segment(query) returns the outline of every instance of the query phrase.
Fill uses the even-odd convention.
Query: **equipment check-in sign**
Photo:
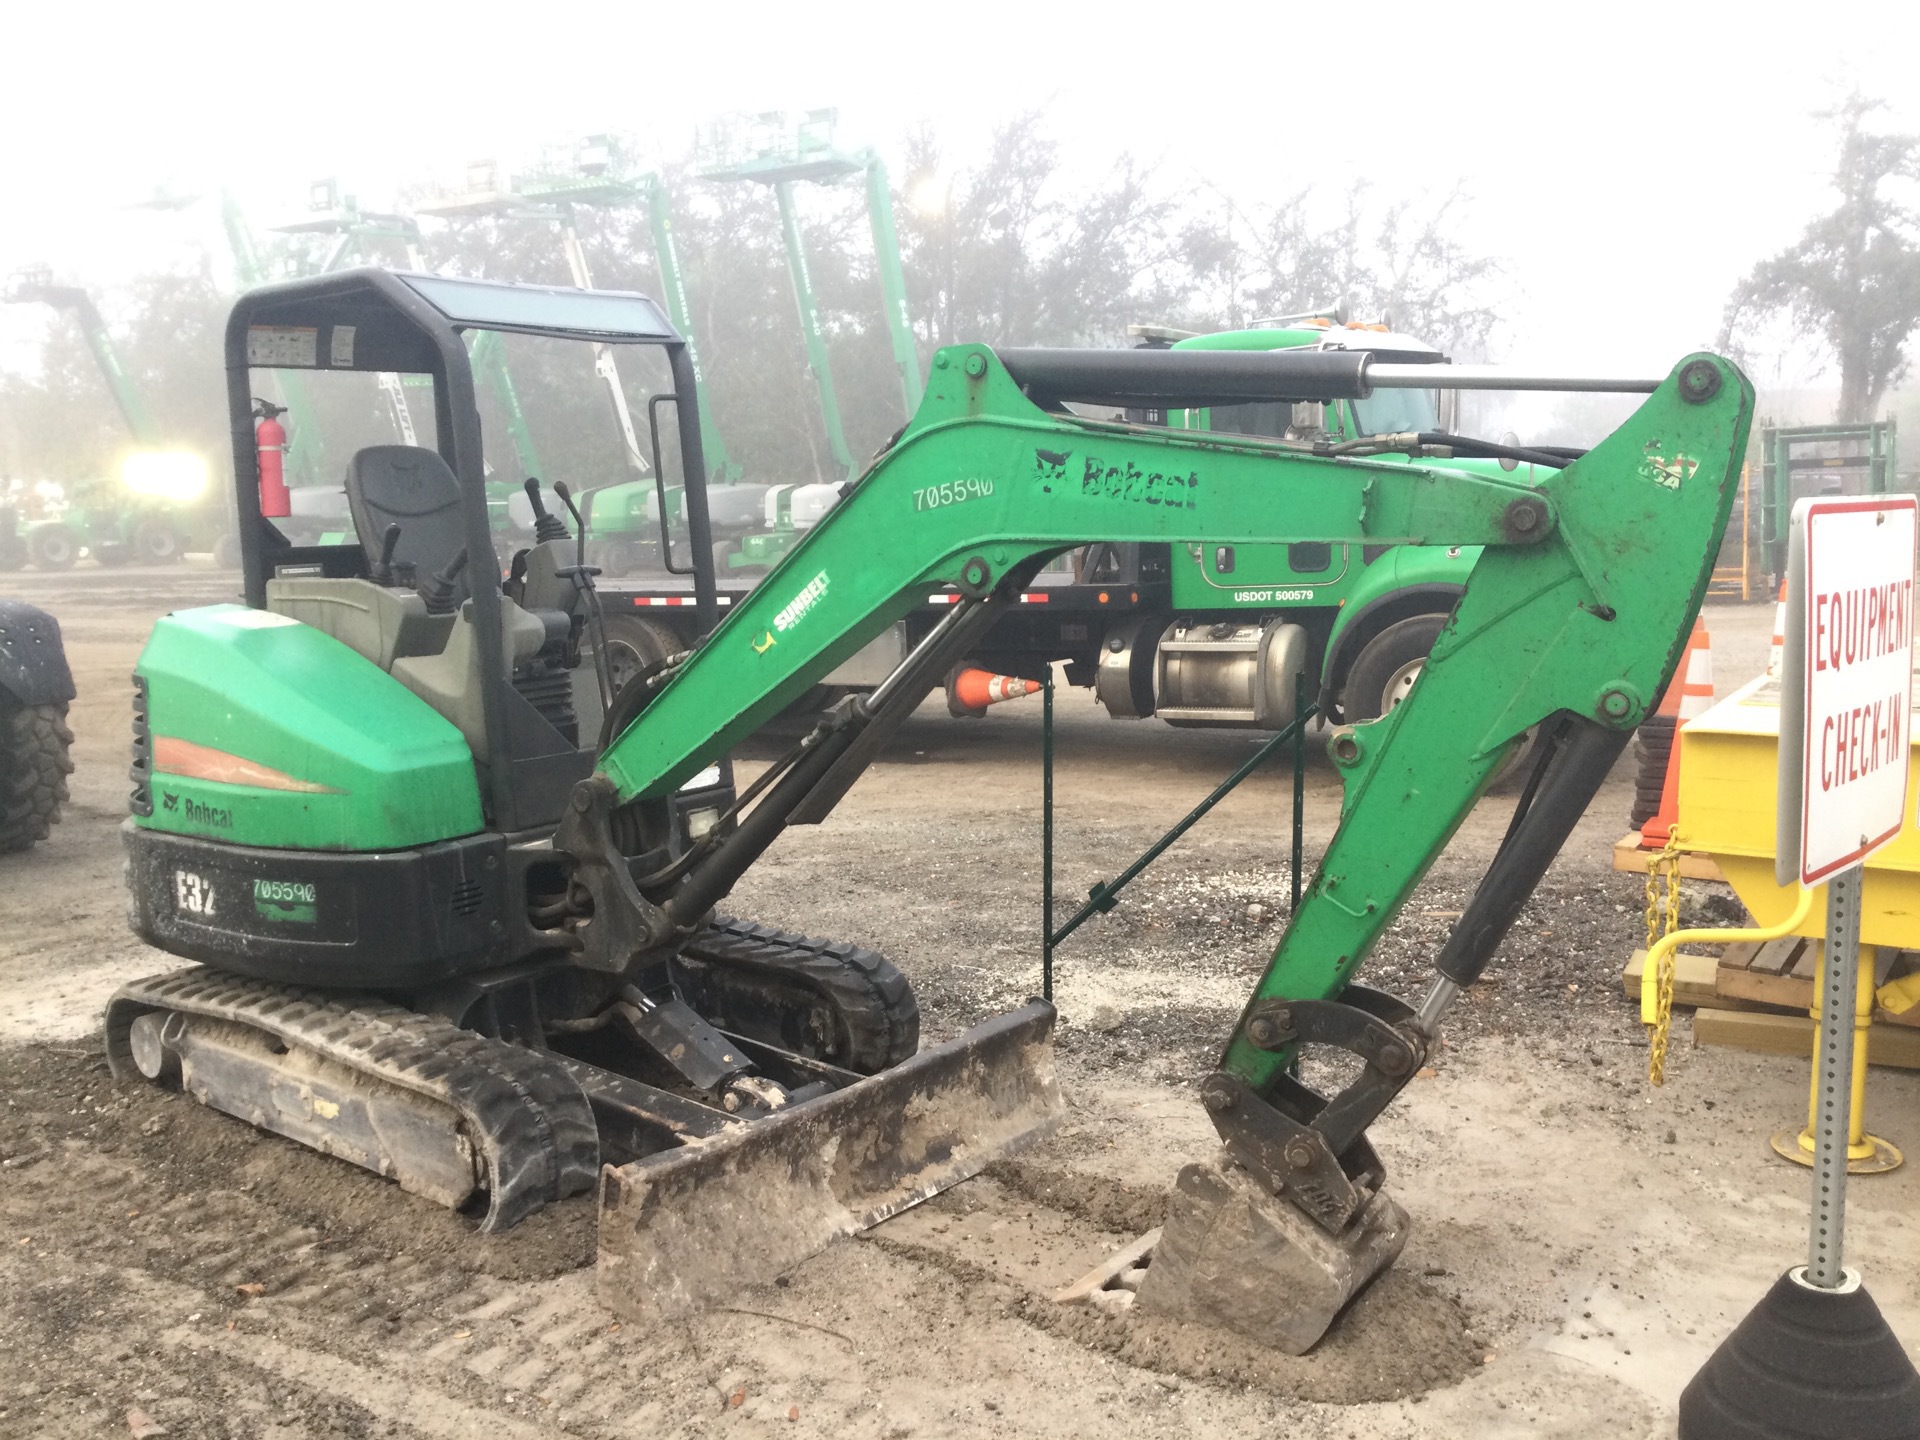
[[[1788,614],[1782,699],[1780,824],[1783,831],[1777,851],[1776,882],[1812,885],[1860,861],[1897,835],[1906,812],[1912,686],[1916,540],[1920,537],[1920,504],[1913,495],[1801,500],[1793,512],[1789,551]]]

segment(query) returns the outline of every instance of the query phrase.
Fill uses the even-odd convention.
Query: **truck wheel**
[[[141,522],[135,530],[132,546],[134,555],[142,564],[166,564],[179,560],[183,549],[180,537],[172,524],[164,520],[150,519]]]
[[[609,541],[598,547],[598,557],[591,562],[600,566],[609,578],[623,578],[633,575],[640,567],[639,547],[624,541]]]
[[[686,648],[676,633],[663,623],[642,617],[614,615],[606,618],[607,658],[613,689],[616,695],[631,681],[650,667],[666,660],[668,656]]]
[[[674,631],[662,622],[633,615],[609,615],[605,621],[608,665],[612,684],[612,707],[602,711],[591,657],[582,658],[582,681],[575,687],[575,701],[582,735],[598,735],[602,744],[609,742],[608,717],[613,716],[616,726],[623,728],[645,703],[651,692],[631,692],[629,687],[652,668],[686,647]]]
[[[1342,711],[1348,724],[1378,718],[1405,699],[1419,676],[1431,647],[1446,623],[1445,616],[1425,615],[1404,620],[1388,627],[1365,646],[1355,660],[1342,693]],[[1531,730],[1502,763],[1488,783],[1490,789],[1508,789],[1522,781],[1531,769],[1539,735]]]
[[[64,524],[50,524],[34,530],[28,538],[28,555],[35,568],[45,571],[59,571],[70,569],[77,559],[79,547],[72,531]]]
[[[231,530],[220,536],[213,547],[212,556],[215,567],[224,570],[237,570],[241,563],[241,548],[238,535]]]
[[[23,850],[46,837],[68,795],[66,777],[73,769],[69,751],[74,736],[65,722],[66,702],[22,706],[10,695],[0,692],[0,853]]]
[[[1377,718],[1405,699],[1422,669],[1433,643],[1446,624],[1446,616],[1423,615],[1396,622],[1369,641],[1355,659],[1342,692],[1342,712],[1348,724]]]

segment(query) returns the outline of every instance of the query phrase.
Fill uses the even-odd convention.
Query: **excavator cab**
[[[477,335],[522,335],[577,343],[585,369],[591,347],[646,347],[663,354],[674,388],[649,407],[656,472],[660,458],[659,410],[670,404],[676,413],[687,563],[680,567],[702,630],[717,623],[701,442],[687,345],[655,303],[639,294],[509,285],[369,268],[249,292],[236,303],[226,341],[243,579],[248,605],[313,624],[383,663],[474,742],[485,813],[493,826],[509,832],[556,822],[573,784],[590,772],[600,736],[578,734],[577,708],[603,713],[614,697],[587,708],[571,702],[582,689],[556,678],[593,652],[591,576],[562,502],[536,484],[528,485],[535,531],[531,545],[504,544],[496,525],[470,347]],[[353,532],[300,545],[261,511],[255,407],[259,370],[395,374],[431,385],[434,444],[372,444],[354,450],[342,487]],[[430,653],[410,653],[444,631],[444,643]],[[323,424],[321,417],[292,417],[297,427]],[[726,798],[708,785],[707,809]]]

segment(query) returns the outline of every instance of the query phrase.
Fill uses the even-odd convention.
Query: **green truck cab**
[[[1373,718],[1403,699],[1480,553],[1478,547],[1332,546],[1321,543],[1241,547],[1195,542],[1176,548],[1170,558],[1170,596],[1174,612],[1211,631],[1238,617],[1267,617],[1302,627],[1308,672],[1318,677],[1323,697],[1347,721]],[[1401,390],[1323,406],[1253,403],[1171,412],[1163,418],[1168,426],[1272,437],[1277,440],[1339,442],[1373,435],[1451,430],[1442,417],[1439,392]],[[1179,338],[1170,347],[1182,350],[1338,349],[1371,351],[1377,361],[1403,364],[1446,363],[1445,355],[1421,340],[1375,325],[1340,324],[1329,317],[1309,317],[1296,323]],[[1166,332],[1142,328],[1147,343],[1165,343]],[[1191,717],[1186,723],[1231,723]]]

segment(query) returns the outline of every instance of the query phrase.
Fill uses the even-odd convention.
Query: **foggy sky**
[[[908,127],[929,122],[958,159],[977,154],[995,123],[1042,106],[1069,170],[1098,173],[1123,149],[1155,165],[1162,180],[1208,182],[1248,203],[1364,176],[1382,197],[1466,187],[1473,200],[1461,239],[1508,262],[1510,299],[1497,358],[1533,368],[1666,370],[1680,353],[1713,340],[1727,290],[1755,260],[1791,242],[1822,197],[1829,144],[1810,117],[1849,82],[1895,103],[1882,126],[1920,129],[1920,4],[1364,4],[1322,8],[1236,3],[1175,7],[1027,3],[654,6],[598,0],[548,6],[393,4],[80,4],[9,6],[0,76],[0,176],[6,188],[0,271],[40,260],[99,291],[219,240],[212,211],[170,216],[123,208],[165,183],[184,190],[235,189],[257,230],[300,213],[309,181],[332,175],[374,208],[398,185],[601,129],[638,133],[678,156],[699,121],[727,111],[838,106],[841,143],[897,157]],[[18,359],[47,322],[37,307],[0,307],[0,362]],[[1804,378],[1810,355],[1756,380]]]

